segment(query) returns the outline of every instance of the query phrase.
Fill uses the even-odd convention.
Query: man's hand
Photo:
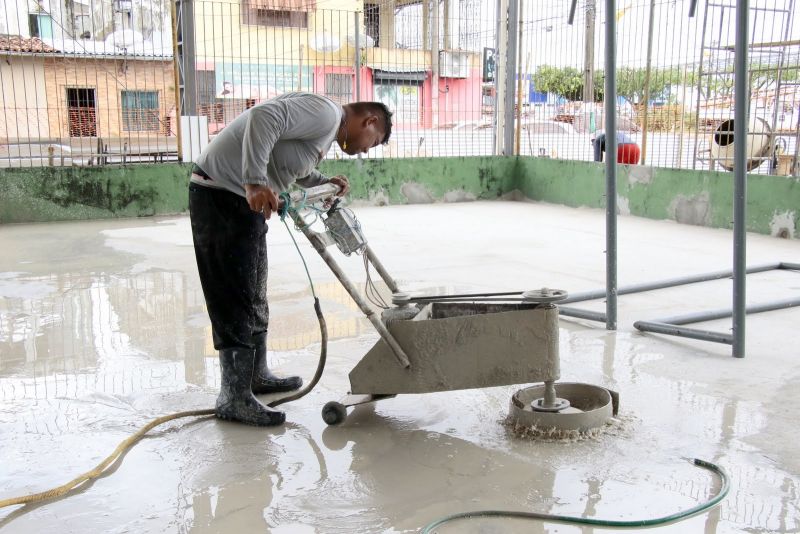
[[[343,175],[339,175],[330,178],[330,182],[338,186],[339,186],[340,190],[337,196],[342,197],[346,195],[350,191],[349,181],[347,177]]]
[[[245,184],[246,195],[246,199],[251,210],[262,213],[267,220],[270,219],[272,213],[278,210],[279,203],[278,198],[274,191],[269,186],[258,184]]]

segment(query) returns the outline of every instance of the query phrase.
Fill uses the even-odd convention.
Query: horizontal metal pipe
[[[800,263],[796,263],[782,262],[780,265],[780,269],[791,270],[800,270]]]
[[[730,309],[720,309],[701,312],[666,318],[662,318],[656,319],[656,322],[675,325],[689,324],[714,320],[731,317],[734,312]],[[754,314],[800,306],[800,298],[795,298],[791,299],[787,299],[748,306],[745,310],[746,314]]]
[[[790,12],[786,9],[768,7],[750,6],[750,9],[754,11],[775,12],[787,13]],[[709,3],[708,6],[711,7],[715,7],[730,8],[734,6],[730,4],[714,3]]]
[[[733,273],[731,269],[703,274],[681,277],[659,281],[636,284],[619,288],[617,292],[617,295],[630,294],[685,285],[702,282],[728,278],[732,277]],[[606,297],[606,289],[600,289],[579,293],[575,293],[559,302],[563,304],[591,300]],[[768,264],[756,266],[748,268],[746,272],[750,274],[778,269],[785,264],[777,263],[772,263]]]
[[[559,306],[558,309],[560,315],[595,321],[605,323],[606,321],[606,316],[605,312],[598,312],[569,307],[565,307]]]
[[[448,300],[453,299],[477,297],[490,297],[505,296],[518,295],[521,300],[522,291],[514,291],[516,292],[472,293],[449,295],[419,296],[410,298],[411,303],[412,302]]]
[[[410,302],[424,303],[437,302],[447,303],[462,302],[528,302],[535,303],[535,301],[525,299],[521,297],[461,297],[461,298],[423,299],[410,299]]]
[[[638,321],[634,323],[634,327],[641,331],[670,335],[713,342],[727,344],[732,344],[733,340],[731,334],[726,334],[707,330],[703,330],[673,325],[660,322],[648,321]]]

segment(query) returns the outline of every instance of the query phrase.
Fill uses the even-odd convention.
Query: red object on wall
[[[617,162],[624,164],[638,164],[640,157],[640,149],[638,145],[630,143],[626,144],[622,144],[618,145],[617,156]]]

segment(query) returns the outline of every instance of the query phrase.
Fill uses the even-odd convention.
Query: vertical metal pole
[[[571,25],[573,24],[577,6],[577,0],[572,0],[570,5],[570,9],[568,17],[568,24]]]
[[[451,33],[452,33],[450,16],[451,6],[450,8],[451,0],[444,0],[443,5],[444,11],[443,30],[444,50],[452,50],[452,38]]]
[[[354,54],[355,84],[355,100],[356,102],[360,101],[360,81],[361,59],[361,42],[359,13],[357,10],[354,14],[355,28],[355,50]],[[363,156],[360,151],[357,155],[357,159],[361,160]]]
[[[781,96],[781,91],[783,72],[789,65],[786,65],[787,47],[783,47],[779,50],[780,58],[776,82],[775,96],[773,108],[771,128],[774,133],[777,129],[778,111],[780,106]],[[786,26],[783,35],[783,40],[788,41],[791,29],[791,18],[793,11],[794,0],[789,1],[789,8],[785,22]],[[772,142],[769,155],[777,164],[776,144]],[[777,173],[777,165],[772,171],[773,174]]]
[[[708,3],[706,3],[704,9],[704,15],[703,26],[701,34],[701,45],[697,75],[697,88],[695,106],[695,133],[692,166],[692,170],[696,169],[699,152],[700,134],[700,104],[702,91],[703,65],[705,54],[705,40],[708,21]],[[690,17],[694,16],[695,6],[690,7]],[[710,162],[710,170],[714,171],[714,163]],[[710,71],[714,71],[713,67],[711,67]]]
[[[587,0],[586,5],[585,38],[584,73],[584,86],[583,99],[584,103],[593,104],[595,100],[594,93],[594,48],[596,17],[596,4],[595,0]],[[592,106],[590,113],[594,116],[594,106]]]
[[[685,127],[685,119],[686,111],[685,107],[686,99],[686,86],[688,65],[684,65],[682,74],[681,83],[682,91],[680,111],[681,112],[680,123],[680,131],[678,145],[678,149],[676,155],[675,167],[681,169],[682,165],[684,141]]]
[[[440,67],[439,63],[440,57],[440,49],[439,45],[440,33],[440,23],[439,0],[431,0],[432,15],[431,36],[431,52],[432,86],[431,90],[432,98],[432,124],[433,128],[437,128],[440,122],[439,117],[439,98],[440,92],[439,87]]]
[[[493,138],[493,150],[492,155],[496,156],[504,153],[503,144],[505,125],[505,74],[506,70],[505,59],[507,55],[508,35],[507,15],[508,7],[508,0],[497,0],[497,22],[495,52],[494,58],[496,67],[495,71],[494,86],[495,90],[494,97],[494,126],[492,130]]]
[[[301,43],[299,46],[298,59],[298,91],[303,91],[303,59],[304,47]]]
[[[748,82],[749,78],[748,63],[748,50],[749,0],[737,0],[736,5],[736,14],[734,102],[734,238],[733,293],[733,356],[739,358],[745,357],[746,286],[746,171],[749,99]]]
[[[180,0],[182,5],[181,10],[182,14],[181,19],[180,33],[181,53],[182,51],[183,95],[182,109],[184,115],[194,116],[197,115],[197,107],[196,103],[197,93],[196,89],[195,38],[194,0]]]
[[[361,99],[361,83],[360,85],[361,79],[360,75],[361,73],[361,53],[359,12],[357,10],[354,14],[355,26],[355,56],[354,60],[355,78],[355,96],[354,101],[358,103]]]
[[[517,42],[517,34],[514,30],[517,26],[519,21],[518,0],[510,0],[508,4],[508,32],[507,30],[508,41],[507,54],[505,59],[506,63],[506,67],[505,94],[503,95],[505,99],[505,105],[504,138],[503,147],[504,155],[508,156],[513,155],[514,141],[514,121],[515,99],[514,83],[516,74],[516,63],[518,43]]]
[[[791,176],[798,176],[798,155],[800,147],[800,114],[797,121],[795,136],[795,148],[794,155],[792,161],[792,165],[789,172]]]
[[[174,96],[175,100],[175,122],[177,151],[178,161],[183,161],[181,137],[181,119],[182,111],[180,61],[180,53],[178,37],[178,28],[180,12],[179,1],[177,2],[171,2],[172,27],[173,49],[173,65],[175,92]]]
[[[606,139],[605,143],[606,193],[606,329],[615,330],[617,326],[617,195],[616,187],[617,163],[616,76],[616,0],[606,0],[605,65],[605,129]]]
[[[520,155],[522,118],[523,88],[523,71],[522,56],[521,52],[523,45],[523,24],[522,20],[524,15],[523,6],[523,0],[519,0],[518,35],[518,51],[520,51],[517,55],[518,60],[516,98],[517,103],[516,110],[516,126],[514,154]]]
[[[641,164],[646,165],[647,144],[648,128],[649,124],[648,115],[650,95],[650,90],[652,70],[652,54],[653,44],[654,22],[655,0],[650,0],[650,6],[648,32],[648,37],[646,63],[646,69],[644,89],[644,111],[642,139],[641,158]]]

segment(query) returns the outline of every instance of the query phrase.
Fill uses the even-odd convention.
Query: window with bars
[[[159,131],[160,123],[159,118],[158,91],[121,91],[122,126],[124,131]]]
[[[366,34],[374,40],[374,46],[379,48],[380,44],[380,4],[366,3],[364,5],[364,21]]]
[[[68,124],[70,137],[97,137],[97,116],[95,88],[67,88],[66,92],[68,109]]]
[[[241,23],[247,25],[278,27],[308,28],[308,10],[314,6],[302,0],[282,0],[269,3],[265,0],[241,0]]]
[[[340,104],[345,104],[351,101],[352,97],[352,80],[353,76],[350,74],[325,74],[325,96]]]

